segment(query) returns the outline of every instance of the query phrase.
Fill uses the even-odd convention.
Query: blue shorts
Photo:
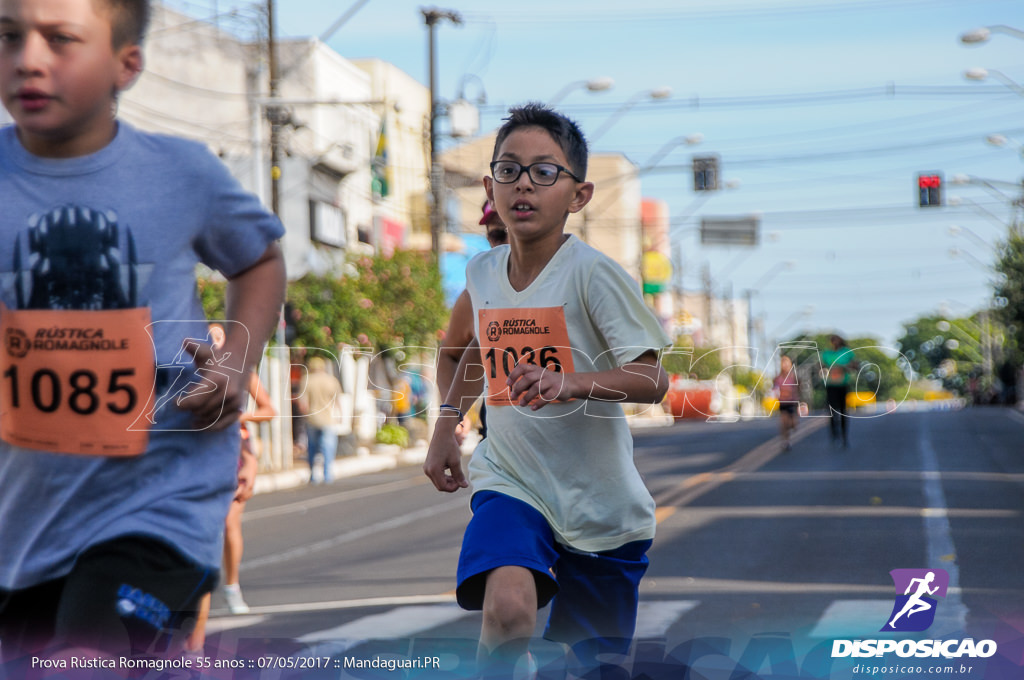
[[[472,497],[473,516],[465,532],[458,567],[457,601],[464,609],[482,610],[486,578],[489,572],[501,566],[519,566],[532,570],[537,588],[538,604],[541,608],[551,602],[552,606],[544,638],[571,645],[578,654],[627,653],[635,630],[638,601],[638,586],[649,564],[646,553],[652,544],[650,540],[631,542],[613,550],[599,553],[580,552],[556,542],[552,530],[543,515],[527,503],[493,491],[480,491]]]

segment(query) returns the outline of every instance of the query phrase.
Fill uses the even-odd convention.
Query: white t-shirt
[[[558,541],[581,551],[598,552],[613,549],[632,541],[652,539],[655,531],[654,502],[634,464],[632,438],[619,403],[582,399],[567,403],[551,403],[536,411],[514,405],[496,405],[493,399],[488,402],[488,435],[474,451],[468,470],[475,491],[492,490],[527,502],[546,517]],[[672,344],[649,308],[645,305],[637,283],[614,261],[571,235],[533,282],[523,291],[515,291],[508,281],[509,246],[502,246],[474,257],[467,266],[467,288],[472,298],[477,337],[481,344],[481,360],[491,393],[504,388],[504,373],[520,356],[550,368],[557,363],[576,372],[604,371],[626,364],[649,350],[657,351]],[[567,333],[569,348],[558,340]]]

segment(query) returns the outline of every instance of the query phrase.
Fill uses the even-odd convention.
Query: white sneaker
[[[244,600],[240,588],[239,584],[226,584],[223,588],[228,607],[230,612],[235,615],[245,614],[249,612],[250,608]]]

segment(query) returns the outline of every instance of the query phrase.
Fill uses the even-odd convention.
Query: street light
[[[947,230],[949,235],[955,237],[962,234],[991,252],[995,250],[992,244],[985,240],[972,230],[970,228],[959,225],[950,225]]]
[[[753,297],[755,293],[760,294],[764,286],[784,271],[789,271],[795,269],[797,265],[796,260],[785,260],[777,263],[762,275],[757,281],[744,291],[745,297],[747,302],[748,324],[748,344],[752,347],[756,347],[754,316],[753,311]],[[763,338],[766,344],[768,338]]]
[[[598,92],[607,90],[613,87],[615,81],[609,77],[603,76],[587,80],[581,80],[568,83],[562,88],[546,102],[549,107],[553,107],[562,100],[570,93],[578,89],[585,89],[590,92]]]
[[[1000,71],[993,69],[989,69],[977,67],[967,69],[963,72],[963,76],[969,80],[982,81],[986,80],[990,76],[1004,84],[1018,94],[1024,96],[1024,87],[1011,78]]]
[[[782,331],[784,331],[799,320],[813,314],[816,308],[814,304],[808,304],[788,317],[769,334],[772,339],[777,339]]]
[[[588,141],[592,144],[606,132],[627,112],[643,99],[660,100],[668,99],[672,93],[672,88],[665,86],[648,90],[644,90],[636,93],[632,96],[607,118],[601,126],[590,136]]]
[[[993,269],[991,265],[987,265],[969,251],[955,246],[949,249],[949,253],[950,257],[963,259],[970,264],[980,270],[990,274],[992,273]]]
[[[679,136],[668,141],[652,155],[644,165],[640,168],[640,172],[644,172],[652,169],[673,149],[681,145],[693,146],[702,143],[705,136],[701,133],[694,133],[692,134]]]
[[[985,139],[988,144],[999,147],[1015,147],[1019,154],[1024,155],[1024,145],[1023,145],[1017,141],[999,133],[996,133],[987,135]]]
[[[1024,39],[1024,31],[1005,25],[992,25],[973,29],[960,35],[960,39],[961,43],[969,45],[984,43],[988,41],[992,33],[1004,33],[1019,38]]]
[[[951,207],[958,207],[962,206],[970,208],[980,215],[992,221],[1000,227],[1004,229],[1012,228],[1012,223],[1002,218],[975,201],[958,196],[950,196],[946,203]]]

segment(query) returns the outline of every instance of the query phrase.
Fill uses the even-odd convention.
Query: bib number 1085
[[[530,347],[524,347],[520,355],[514,347],[507,347],[503,349],[493,347],[483,356],[489,363],[489,375],[492,380],[498,377],[498,353],[501,352],[501,365],[504,375],[508,376],[520,361],[558,372],[563,372],[562,363],[558,356],[558,348],[548,346],[536,350]]]
[[[138,403],[137,390],[126,381],[135,376],[135,369],[113,369],[101,393],[101,377],[96,372],[86,369],[72,371],[65,382],[57,371],[46,368],[40,368],[27,377],[29,398],[33,407],[43,413],[55,413],[65,402],[73,412],[83,415],[92,415],[102,408],[119,415],[130,413]],[[10,403],[13,408],[20,408],[23,394],[22,378],[17,365],[11,365],[3,374],[10,387]]]

